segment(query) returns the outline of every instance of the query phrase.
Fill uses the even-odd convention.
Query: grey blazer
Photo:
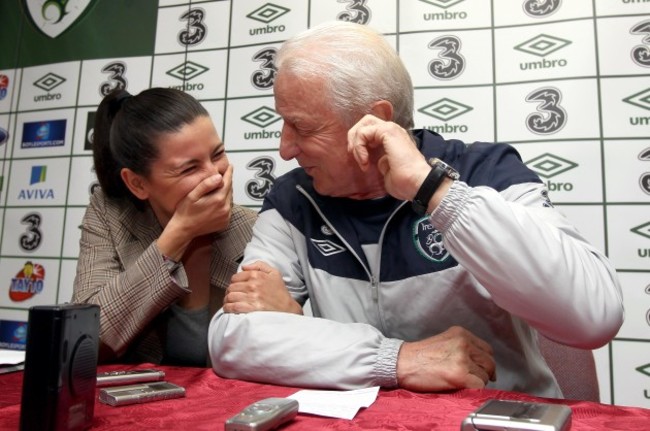
[[[130,201],[110,199],[98,187],[92,195],[81,225],[80,251],[75,280],[72,301],[76,303],[92,303],[100,305],[100,361],[118,359],[123,362],[149,362],[159,364],[163,359],[165,332],[161,313],[187,292],[188,283],[183,266],[172,272],[154,243],[163,230],[149,207],[141,212]],[[221,307],[225,291],[243,255],[243,251],[252,234],[252,226],[258,216],[255,211],[234,204],[230,224],[226,230],[216,235],[213,242],[213,256],[210,267],[211,285],[209,309],[211,316]]]

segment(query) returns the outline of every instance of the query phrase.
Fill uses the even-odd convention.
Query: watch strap
[[[412,206],[416,213],[420,215],[425,215],[430,201],[435,192],[438,188],[445,177],[448,176],[445,168],[442,164],[436,163],[432,167],[426,178],[421,185],[412,202]]]

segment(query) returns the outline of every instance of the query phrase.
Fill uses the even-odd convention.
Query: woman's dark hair
[[[104,97],[97,110],[95,119],[93,141],[93,161],[98,180],[105,194],[111,198],[130,198],[139,208],[143,203],[131,194],[121,178],[120,172],[122,168],[127,168],[138,174],[147,177],[150,173],[151,164],[160,156],[157,141],[161,135],[180,131],[182,127],[193,122],[196,118],[209,115],[205,108],[194,98],[183,91],[166,88],[150,88],[132,97],[126,90],[115,90]]]

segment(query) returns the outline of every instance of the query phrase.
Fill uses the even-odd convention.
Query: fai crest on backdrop
[[[38,30],[51,38],[56,38],[79,20],[79,19],[93,3],[91,0],[23,0],[24,9],[27,14]]]

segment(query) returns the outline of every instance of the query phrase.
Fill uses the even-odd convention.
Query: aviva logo
[[[47,166],[39,165],[41,166],[32,166],[31,171],[30,181],[29,184],[31,185],[43,182],[47,181],[46,180],[46,178]]]
[[[28,188],[19,190],[17,200],[50,200],[55,199],[54,190],[50,188],[33,188]],[[47,166],[40,165],[36,165],[31,168],[29,183],[30,187],[35,184],[44,183],[46,179]]]

